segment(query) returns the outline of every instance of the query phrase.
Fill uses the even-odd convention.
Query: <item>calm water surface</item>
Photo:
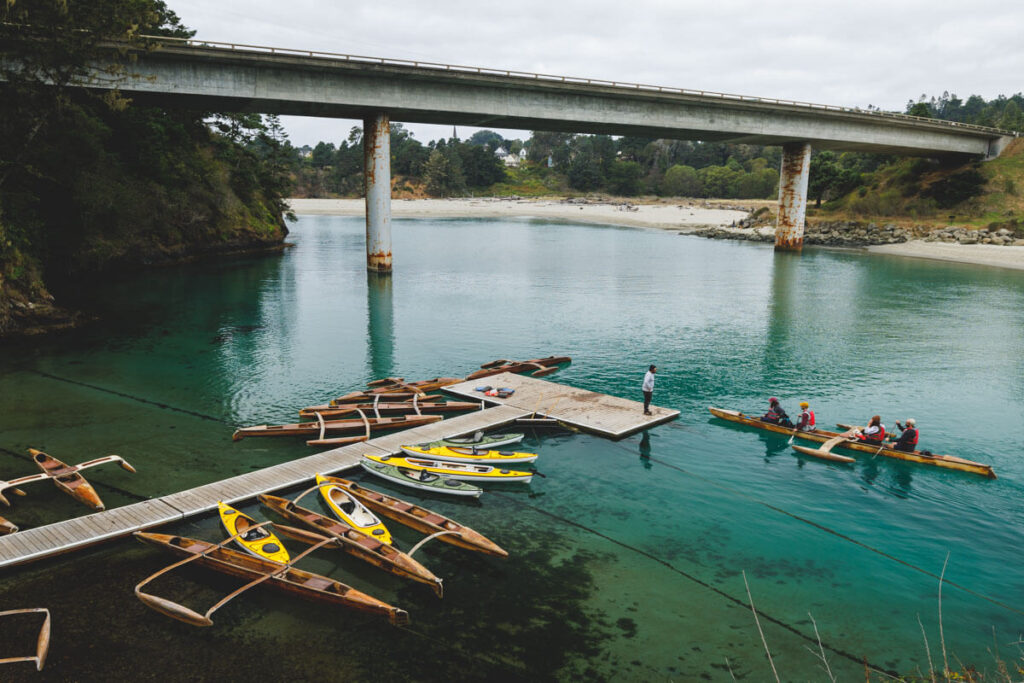
[[[29,445],[73,463],[110,453],[123,454],[139,473],[99,467],[88,476],[111,508],[308,455],[298,440],[229,440],[234,425],[294,421],[296,411],[388,375],[418,378],[467,373],[485,360],[567,354],[575,360],[553,380],[635,399],[647,363],[660,366],[654,402],[683,411],[678,421],[616,443],[583,434],[529,434],[545,478],[485,494],[478,503],[416,498],[494,538],[513,554],[504,562],[431,543],[417,557],[447,581],[445,599],[340,554],[321,551],[302,564],[409,610],[413,622],[406,630],[337,609],[255,590],[220,610],[211,629],[194,629],[147,610],[132,594],[133,585],[170,559],[130,539],[0,574],[0,609],[46,605],[53,613],[53,648],[44,673],[22,664],[2,670],[17,680],[331,679],[336,680],[732,680],[766,681],[771,674],[747,599],[746,578],[782,679],[825,680],[821,662],[811,651],[815,622],[832,669],[843,679],[863,678],[863,662],[895,674],[929,669],[922,627],[939,666],[938,576],[949,556],[941,604],[947,649],[963,663],[994,671],[993,648],[1011,657],[1024,622],[1024,565],[1020,561],[1024,435],[1024,273],[815,249],[794,258],[761,245],[711,241],[664,232],[522,221],[395,221],[393,278],[366,276],[361,218],[301,217],[283,255],[156,271],[87,293],[103,322],[77,335],[4,350],[0,366],[0,478],[30,473]],[[771,394],[794,414],[798,400],[810,400],[822,424],[917,418],[923,447],[993,464],[998,481],[860,454],[848,467],[800,458],[781,437],[713,420],[708,404],[760,412]],[[48,485],[38,484],[3,514],[25,528],[85,514],[87,510]],[[155,591],[206,607],[239,583],[190,568],[160,581]],[[5,657],[33,649],[32,628],[0,623]],[[223,538],[213,516],[169,529],[213,540]],[[419,536],[397,527],[398,545],[409,549]]]

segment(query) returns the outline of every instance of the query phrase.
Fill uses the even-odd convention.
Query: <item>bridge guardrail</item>
[[[173,37],[145,35],[141,38],[159,43],[173,43],[191,47],[207,47],[237,51],[250,51],[270,54],[297,55],[371,64],[402,66],[522,78],[547,81],[677,94],[742,102],[752,102],[840,112],[909,121],[918,121],[933,124],[988,133],[999,136],[1018,136],[1018,133],[985,126],[878,110],[738,94],[599,79],[460,65],[396,58],[389,58],[299,49]]]

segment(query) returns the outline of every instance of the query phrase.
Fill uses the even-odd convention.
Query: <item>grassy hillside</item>
[[[952,224],[975,228],[996,226],[1011,228],[1024,235],[1024,138],[1018,138],[995,160],[962,164],[947,164],[925,159],[905,159],[879,169],[868,176],[865,185],[817,209],[808,209],[808,218],[812,220],[884,220],[888,223],[944,226]]]

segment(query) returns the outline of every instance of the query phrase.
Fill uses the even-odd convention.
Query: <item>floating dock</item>
[[[643,415],[643,403],[518,374],[503,373],[444,387],[444,391],[465,397],[524,410],[533,415],[553,418],[568,425],[613,439],[620,439],[631,434],[674,419],[681,413],[677,410],[650,406],[651,416]],[[514,389],[514,393],[506,399],[486,396],[476,389],[484,386]]]
[[[378,437],[161,497],[35,528],[0,537],[0,568],[33,561],[83,548],[94,544],[215,510],[219,501],[232,504],[252,499],[257,495],[312,482],[315,473],[334,474],[356,468],[364,452],[385,455],[398,453],[402,444],[419,443],[491,429],[534,415],[554,418],[569,425],[616,439],[675,418],[680,412],[651,406],[652,416],[644,416],[640,403],[533,378],[505,373],[448,387],[447,391],[498,405],[420,427]],[[515,394],[507,399],[488,398],[473,389],[484,384],[516,388]]]

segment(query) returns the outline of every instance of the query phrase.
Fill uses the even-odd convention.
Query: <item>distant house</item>
[[[508,167],[517,167],[520,165],[521,161],[525,159],[525,150],[522,150],[519,155],[511,154],[504,147],[500,147],[495,150],[495,155]]]

